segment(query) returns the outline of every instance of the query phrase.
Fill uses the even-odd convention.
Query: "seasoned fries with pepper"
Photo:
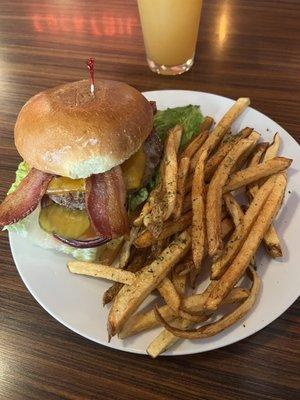
[[[106,245],[98,263],[69,261],[68,265],[70,272],[97,278],[109,279],[114,283],[103,295],[103,305],[111,303],[107,325],[109,338],[117,334],[120,340],[160,326],[162,330],[154,336],[145,350],[154,359],[181,339],[201,339],[216,335],[234,324],[251,310],[258,297],[261,284],[259,273],[253,269],[252,262],[262,241],[271,257],[282,256],[282,250],[278,236],[272,223],[280,209],[284,195],[287,181],[286,171],[293,160],[277,155],[280,144],[280,135],[276,133],[271,144],[260,141],[261,135],[248,126],[239,128],[239,132],[235,132],[233,123],[250,104],[249,98],[239,98],[213,128],[214,119],[209,116],[198,118],[198,123],[188,135],[186,122],[179,120],[167,129],[162,138],[164,151],[154,184],[146,189],[147,194],[131,218],[132,224],[129,234]],[[250,277],[251,285],[240,284],[245,275]],[[147,303],[156,295],[156,303]],[[239,202],[244,196],[248,205]],[[225,305],[231,305],[229,313]]]

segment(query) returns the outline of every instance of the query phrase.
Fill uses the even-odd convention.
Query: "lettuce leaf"
[[[18,166],[16,173],[16,176],[15,181],[11,186],[7,193],[8,194],[9,194],[15,191],[21,182],[27,175],[30,169],[29,165],[24,161],[22,161]]]
[[[143,187],[136,192],[132,193],[129,194],[127,198],[128,204],[128,208],[129,212],[134,212],[137,208],[139,206],[146,201],[150,193],[158,183],[160,177],[159,172],[159,165],[156,169],[152,178],[148,184],[147,187]]]
[[[128,197],[128,210],[131,212],[135,211],[139,205],[140,205],[147,200],[149,193],[147,188],[145,187],[141,188],[141,189],[134,193],[129,194]]]
[[[197,135],[199,130],[199,126],[203,120],[203,116],[200,110],[199,106],[193,105],[189,105],[181,107],[170,108],[163,110],[157,112],[154,117],[154,124],[155,130],[159,137],[164,142],[168,130],[175,126],[176,124],[180,124],[183,128],[183,132],[181,140],[181,149],[183,149],[192,138]]]

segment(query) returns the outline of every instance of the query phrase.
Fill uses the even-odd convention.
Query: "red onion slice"
[[[112,239],[106,238],[98,237],[86,240],[72,239],[63,237],[57,234],[53,233],[53,236],[58,240],[63,243],[73,247],[76,248],[82,248],[80,249],[88,248],[92,248],[97,247],[111,240]]]

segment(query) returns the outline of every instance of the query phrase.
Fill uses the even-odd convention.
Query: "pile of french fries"
[[[260,279],[254,267],[255,255],[262,241],[267,252],[273,259],[283,255],[279,237],[272,223],[282,204],[286,186],[286,171],[293,160],[277,156],[281,139],[276,133],[272,143],[260,142],[260,134],[247,126],[236,135],[231,133],[231,126],[235,119],[251,104],[248,98],[239,98],[214,128],[212,117],[206,117],[199,128],[199,134],[180,152],[182,126],[175,126],[169,133],[164,145],[164,154],[160,169],[160,180],[139,212],[135,217],[128,237],[114,240],[105,246],[98,263],[71,261],[67,264],[70,272],[114,281],[113,285],[104,293],[103,304],[111,303],[108,319],[108,330],[109,338],[117,334],[122,339],[161,325],[163,329],[148,346],[147,351],[150,356],[155,357],[167,350],[180,339],[199,339],[213,336],[232,325],[252,308],[258,296],[260,285]],[[153,309],[136,312],[153,291],[161,299]],[[210,267],[210,279],[205,290],[200,292],[198,288],[203,279],[203,261]],[[240,281],[246,274],[251,280],[250,288],[242,287]],[[244,196],[244,205],[239,205],[236,194]],[[233,311],[228,312],[224,306],[230,304],[236,304]]]

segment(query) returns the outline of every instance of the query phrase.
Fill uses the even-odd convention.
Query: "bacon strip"
[[[33,167],[14,192],[8,195],[0,206],[0,228],[15,223],[24,218],[33,211],[38,205],[46,191],[47,188],[50,181],[53,177],[53,175],[39,171]]]
[[[149,102],[151,106],[153,111],[153,115],[155,115],[157,111],[157,108],[156,101],[149,101]]]
[[[126,191],[123,180],[121,168],[118,166],[105,173],[94,175],[86,179],[86,193],[85,197],[86,205],[86,209],[95,230],[101,238],[110,238],[110,239],[124,235],[129,231],[129,226],[128,217],[125,205],[126,201]]]

